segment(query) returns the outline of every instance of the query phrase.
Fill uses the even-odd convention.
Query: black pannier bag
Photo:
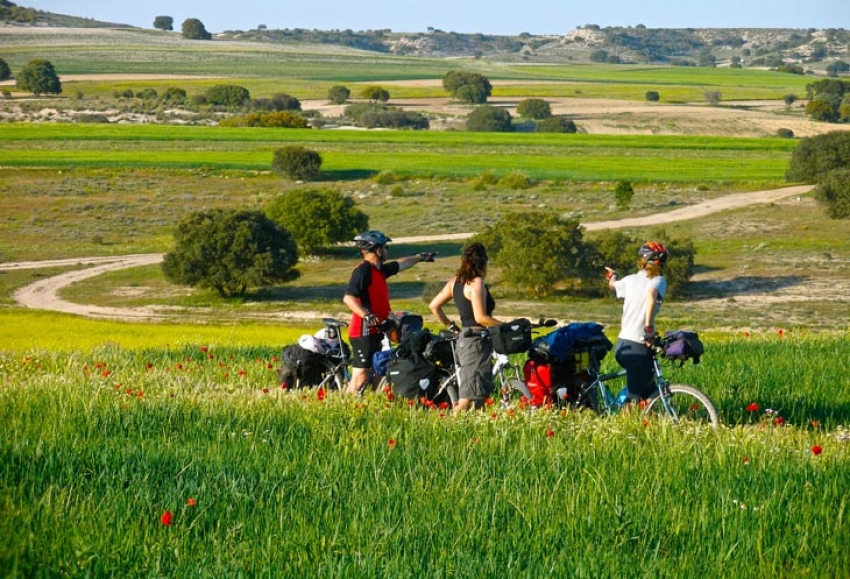
[[[434,397],[438,390],[438,383],[439,373],[436,365],[428,360],[420,353],[412,353],[408,355],[399,355],[397,350],[390,358],[387,367],[387,379],[396,395],[403,397],[409,400],[418,400],[424,397],[430,400]]]
[[[704,351],[704,347],[696,331],[677,330],[664,333],[664,357],[668,359],[680,361],[682,365],[689,359],[693,360],[693,364],[699,364]]]
[[[523,318],[519,318],[509,322],[488,328],[494,351],[504,355],[524,353],[528,351],[532,344],[532,339],[531,332],[532,326],[530,320]]]
[[[321,355],[304,348],[298,344],[292,344],[284,347],[282,354],[282,365],[278,370],[278,378],[281,385],[285,384],[291,388],[304,387],[318,385],[322,379],[322,362]]]
[[[389,340],[393,343],[400,343],[409,333],[421,331],[423,328],[424,321],[421,315],[406,310],[392,311],[388,316],[387,320],[390,324],[387,333]]]
[[[434,363],[441,368],[450,368],[455,365],[451,341],[442,336],[433,336],[425,348],[423,354],[426,359]]]

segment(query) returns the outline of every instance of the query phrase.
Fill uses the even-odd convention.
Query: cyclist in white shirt
[[[654,390],[654,381],[652,360],[653,354],[648,345],[655,335],[655,319],[662,306],[666,293],[667,283],[661,272],[662,266],[667,262],[668,252],[660,242],[648,241],[638,251],[638,272],[620,279],[611,268],[606,268],[609,289],[616,291],[616,297],[624,300],[621,328],[615,348],[616,361],[627,371],[627,387],[631,401],[649,398]]]

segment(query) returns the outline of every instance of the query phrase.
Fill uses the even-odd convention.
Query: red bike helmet
[[[639,249],[638,254],[639,257],[644,259],[648,262],[653,262],[657,265],[661,265],[667,262],[668,252],[664,245],[655,241],[648,241]]]

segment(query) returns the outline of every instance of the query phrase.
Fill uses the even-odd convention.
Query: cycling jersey
[[[356,297],[365,309],[375,315],[382,321],[386,320],[391,310],[389,299],[389,293],[386,278],[396,275],[399,271],[399,263],[394,261],[383,264],[379,270],[369,262],[364,260],[353,270],[345,294]],[[349,329],[349,338],[361,337],[380,333],[380,328],[376,326],[369,326],[364,319],[353,313]]]

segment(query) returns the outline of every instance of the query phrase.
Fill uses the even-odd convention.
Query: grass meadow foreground
[[[63,351],[33,350],[0,354],[0,418],[5,431],[0,448],[0,575],[7,577],[332,577],[845,577],[850,564],[847,504],[850,486],[850,394],[846,388],[850,367],[847,335],[792,333],[743,336],[709,335],[704,363],[673,371],[675,378],[698,385],[714,398],[725,424],[717,431],[692,429],[631,414],[601,419],[589,413],[492,407],[458,418],[445,408],[419,409],[379,392],[356,399],[318,390],[284,391],[276,385],[279,347],[211,343],[127,348],[114,345]]]

